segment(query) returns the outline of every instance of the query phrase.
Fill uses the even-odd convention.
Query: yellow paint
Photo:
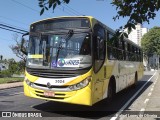
[[[92,74],[93,69],[90,70],[86,73],[80,76],[75,79],[74,79],[71,81],[65,84],[64,85],[64,86],[68,85],[72,85],[76,84],[80,82],[88,77],[90,77]]]
[[[31,82],[35,82],[39,77],[38,77],[31,75],[25,70],[25,75],[29,81],[30,80]]]
[[[43,95],[43,93],[36,93],[35,90],[39,91],[44,92],[44,90],[40,90],[29,87],[24,81],[24,94],[29,97],[41,99],[52,101],[65,102],[65,103],[80,104],[87,105],[91,106],[92,105],[91,94],[91,87],[90,89],[91,85],[90,84],[86,87],[77,91],[65,92],[55,92],[55,94],[62,93],[60,94],[65,94],[65,96],[60,96],[56,95],[55,97],[60,98],[64,98],[62,99],[53,99],[42,97],[37,96],[37,94],[39,95]]]
[[[43,58],[43,55],[41,54],[35,54],[33,55],[28,55],[28,58],[36,58],[34,59],[39,58]]]

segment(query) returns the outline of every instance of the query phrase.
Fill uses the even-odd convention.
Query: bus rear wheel
[[[108,88],[107,100],[107,104],[108,103],[112,101],[114,97],[116,92],[115,91],[115,84],[114,80],[110,80]]]
[[[138,76],[136,71],[134,81],[133,88],[136,88],[137,82],[138,80]]]

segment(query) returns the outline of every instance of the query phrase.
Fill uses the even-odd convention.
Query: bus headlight
[[[76,90],[81,89],[87,86],[89,83],[91,79],[91,77],[88,77],[82,81],[81,82],[74,85],[69,86],[70,90]]]
[[[27,85],[32,86],[34,84],[31,82],[26,78],[24,79]]]

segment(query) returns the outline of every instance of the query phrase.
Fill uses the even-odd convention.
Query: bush
[[[0,77],[11,77],[12,75],[10,71],[8,70],[4,70],[0,72]]]

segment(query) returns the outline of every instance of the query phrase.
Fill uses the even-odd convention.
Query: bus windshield
[[[67,68],[74,69],[78,69],[83,68],[90,67],[92,63],[91,54],[91,37],[90,33],[77,33],[75,34],[70,35],[66,34],[50,34],[42,35],[41,37],[35,36],[30,36],[29,45],[28,55],[27,60],[27,66],[30,67],[41,68],[60,69],[69,69]]]

